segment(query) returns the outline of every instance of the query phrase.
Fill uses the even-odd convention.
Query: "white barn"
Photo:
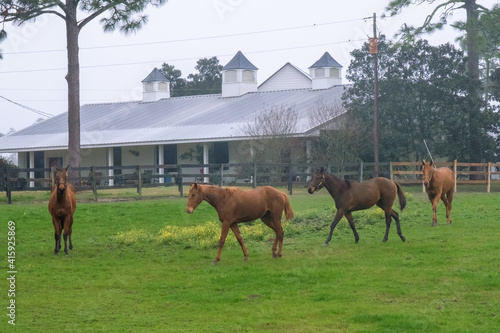
[[[257,79],[258,69],[239,51],[223,69],[222,94],[181,97],[170,97],[169,82],[156,67],[143,81],[143,100],[133,102],[89,104],[81,106],[81,144],[82,166],[112,166],[184,164],[189,162],[180,160],[181,155],[200,144],[203,148],[204,163],[208,163],[210,150],[216,163],[236,163],[247,159],[252,151],[243,127],[250,122],[254,122],[257,115],[270,105],[292,105],[298,114],[297,132],[293,136],[306,138],[319,132],[317,127],[311,127],[309,120],[309,110],[319,101],[326,103],[338,103],[346,87],[342,84],[341,67],[327,52],[311,66],[308,73],[288,63],[281,68],[259,86]],[[17,153],[19,168],[44,168],[67,165],[67,114],[65,113],[6,136],[0,138],[0,153]]]

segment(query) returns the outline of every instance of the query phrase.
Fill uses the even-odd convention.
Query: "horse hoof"
[[[437,223],[432,223],[431,227],[436,227],[437,225]]]
[[[324,247],[328,247],[329,245],[329,243],[324,243]]]
[[[404,243],[405,241],[406,240],[404,236],[401,236],[401,239]]]

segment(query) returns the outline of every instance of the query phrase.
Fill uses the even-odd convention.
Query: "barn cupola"
[[[143,102],[153,102],[157,101],[161,99],[170,98],[170,83],[166,77],[156,68],[142,81],[143,87]]]
[[[323,56],[310,67],[309,66],[310,74],[312,81],[312,90],[322,89],[326,89],[336,85],[342,85],[341,72],[342,66],[326,51]]]
[[[233,97],[240,96],[249,92],[253,92],[257,91],[257,72],[258,68],[253,65],[243,54],[240,50],[222,69],[222,97]]]

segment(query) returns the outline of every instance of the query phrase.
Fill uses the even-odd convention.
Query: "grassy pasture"
[[[241,231],[250,254],[247,264],[242,261],[243,255],[233,235],[229,233],[219,266],[210,265],[217,252],[219,228],[215,210],[203,202],[191,216],[185,213],[186,199],[172,198],[153,200],[95,203],[80,203],[77,208],[73,230],[74,251],[53,256],[54,240],[52,226],[46,203],[0,205],[2,264],[3,277],[7,276],[7,220],[16,222],[16,327],[7,324],[8,283],[4,277],[0,283],[2,317],[0,331],[39,332],[69,331],[84,332],[497,332],[500,326],[500,220],[500,193],[456,193],[452,214],[453,225],[447,227],[442,202],[438,208],[438,227],[430,228],[432,213],[430,204],[420,188],[407,191],[408,207],[400,214],[405,244],[397,236],[394,222],[387,243],[382,243],[385,227],[382,213],[376,209],[353,213],[361,240],[357,245],[345,218],[339,223],[329,247],[323,247],[333,215],[333,201],[324,190],[311,196],[300,191],[290,197],[296,218],[286,225],[282,259],[272,259],[270,239],[274,233],[257,222]]]

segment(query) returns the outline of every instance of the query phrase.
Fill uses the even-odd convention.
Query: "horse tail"
[[[406,206],[406,198],[400,185],[396,183],[395,184],[397,188],[398,197],[400,205],[400,210],[403,211],[403,210]]]
[[[285,214],[285,218],[287,221],[293,218],[294,217],[294,213],[291,207],[288,196],[284,193],[281,193],[283,196],[285,202],[284,207]]]

